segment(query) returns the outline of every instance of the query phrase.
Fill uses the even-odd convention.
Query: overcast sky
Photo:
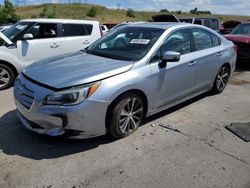
[[[208,10],[216,14],[242,15],[250,15],[250,0],[87,0],[88,3],[97,4],[103,5],[108,7],[113,8],[117,7],[118,2],[122,8],[132,8],[136,10],[153,10],[157,11],[161,9],[176,10],[188,11],[193,8],[197,7],[201,10]],[[70,0],[49,0],[45,1],[39,0],[25,0],[30,4],[36,4],[48,2],[52,2],[57,3],[57,2],[64,3],[68,3]],[[13,4],[17,0],[12,0]],[[4,1],[0,0],[1,5]],[[82,0],[83,3],[86,0]]]

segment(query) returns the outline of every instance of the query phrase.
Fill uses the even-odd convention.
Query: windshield
[[[122,28],[120,28],[97,41],[86,50],[87,53],[108,58],[129,61],[136,61],[142,59],[147,53],[151,48],[164,31],[163,29],[152,28],[142,27],[131,27],[125,26]]]
[[[3,34],[13,42],[13,40],[14,40],[21,34],[31,27],[31,26],[35,24],[32,22],[18,22],[6,30],[3,31]]]
[[[243,25],[239,25],[232,33],[233,34],[241,34],[250,35],[250,24],[241,24]]]

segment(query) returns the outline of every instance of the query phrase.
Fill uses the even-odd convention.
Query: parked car
[[[223,23],[222,24],[222,29],[220,29],[220,32],[223,34],[228,34],[232,32],[240,23],[241,25],[241,22],[237,21],[227,21]]]
[[[152,16],[152,20],[155,22],[178,22],[179,24],[180,20],[173,14],[159,14],[161,15],[156,15]]]
[[[180,20],[180,22],[185,23],[189,23],[201,25],[205,26],[214,30],[218,32],[220,32],[219,22],[218,19],[212,18],[183,18],[178,20]]]
[[[16,76],[27,66],[36,61],[47,58],[83,49],[101,37],[101,33],[99,25],[99,22],[95,21],[79,20],[53,19],[29,19],[27,20],[23,20],[18,22],[10,28],[0,34],[0,90],[11,86]]]
[[[224,34],[225,38],[226,38],[231,41],[236,45],[237,45],[238,51],[238,59],[241,61],[249,61],[250,59],[250,22],[246,22],[246,23],[241,24],[236,27],[232,32],[231,34],[225,35]]]
[[[234,44],[226,39],[216,32],[208,28],[196,25],[174,23],[170,24],[147,23],[143,24],[132,24],[121,27],[106,35],[94,43],[85,50],[37,62],[26,68],[18,77],[14,86],[14,95],[18,116],[26,128],[37,133],[53,136],[66,134],[71,138],[85,138],[94,137],[108,133],[116,138],[126,137],[136,131],[144,118],[211,90],[216,93],[222,92],[226,86],[230,73],[235,70],[236,53]],[[114,41],[124,35],[127,42],[120,45]]]
[[[103,34],[107,33],[109,30],[106,25],[100,25],[101,29]]]

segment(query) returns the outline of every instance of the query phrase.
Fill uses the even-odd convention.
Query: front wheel
[[[0,63],[0,90],[2,90],[8,88],[13,84],[15,77],[15,75],[12,69],[9,67],[5,65]]]
[[[144,105],[143,100],[140,95],[134,94],[125,94],[116,102],[113,108],[109,117],[107,124],[108,134],[115,138],[122,138],[127,136],[135,132],[140,125],[142,121],[144,113]]]
[[[212,92],[215,93],[221,93],[225,88],[229,78],[230,74],[230,70],[229,66],[225,65],[223,65],[219,70],[219,72],[218,72],[215,80],[213,85]]]

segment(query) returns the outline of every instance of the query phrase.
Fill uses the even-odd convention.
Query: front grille
[[[17,99],[19,103],[23,105],[26,109],[30,110],[31,107],[33,103],[34,99],[34,92],[23,83],[19,80],[16,80],[14,91],[15,98]]]

